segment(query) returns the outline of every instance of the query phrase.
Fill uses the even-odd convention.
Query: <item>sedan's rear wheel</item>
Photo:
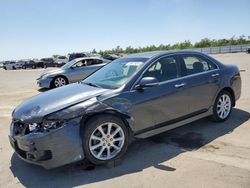
[[[225,121],[229,117],[231,112],[232,106],[232,97],[230,93],[226,91],[222,91],[218,96],[215,102],[213,110],[213,120],[218,121],[216,122]]]
[[[87,159],[94,164],[103,164],[111,161],[115,161],[117,159],[122,157],[125,153],[127,149],[128,145],[128,133],[127,128],[124,124],[122,120],[114,116],[109,115],[105,115],[92,119],[87,123],[82,135],[83,141],[83,147]]]
[[[53,81],[53,87],[56,88],[61,87],[67,84],[68,83],[65,77],[61,76],[56,77]]]

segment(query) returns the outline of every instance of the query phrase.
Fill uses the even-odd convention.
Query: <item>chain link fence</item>
[[[250,44],[246,44],[244,45],[236,45],[224,46],[214,47],[198,48],[190,49],[192,50],[208,54],[218,54],[229,53],[246,52],[250,53]]]

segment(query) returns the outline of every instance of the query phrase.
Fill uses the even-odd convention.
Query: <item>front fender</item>
[[[132,131],[133,129],[134,131],[134,119],[132,115],[132,104],[126,99],[116,97],[118,98],[110,98],[106,100],[102,101],[97,100],[95,104],[92,105],[85,109],[85,114],[84,114],[86,117],[93,116],[93,115],[106,113],[118,115],[120,116],[127,121],[128,124]]]

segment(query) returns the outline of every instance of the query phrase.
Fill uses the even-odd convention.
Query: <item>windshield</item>
[[[148,58],[121,58],[123,59],[118,59],[113,61],[97,71],[82,81],[82,83],[89,84],[101,87],[103,88],[112,89],[118,88],[125,84],[142,66],[147,59]]]

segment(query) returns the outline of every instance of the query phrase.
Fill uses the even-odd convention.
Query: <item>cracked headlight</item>
[[[41,123],[32,123],[28,125],[29,131],[32,132],[40,132],[47,131],[52,129],[56,129],[62,127],[64,124],[64,122],[58,121],[48,121],[46,120]]]
[[[63,126],[64,122],[58,121],[51,121],[45,120],[42,124],[42,128],[47,129],[56,129],[62,126]]]

